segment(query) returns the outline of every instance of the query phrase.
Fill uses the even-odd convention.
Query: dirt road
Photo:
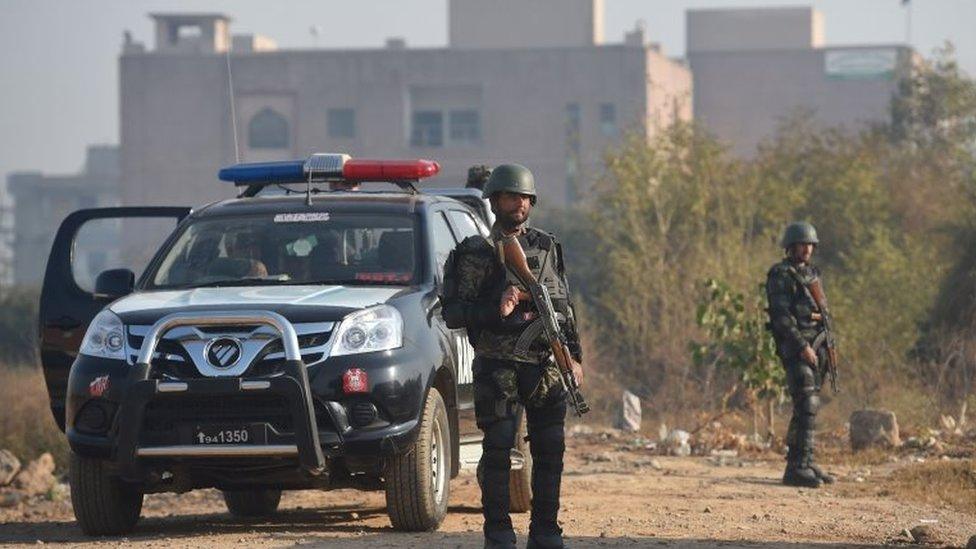
[[[696,458],[656,457],[633,451],[617,451],[571,438],[561,517],[572,547],[663,547],[703,549],[722,547],[851,547],[906,542],[899,534],[904,529],[928,522],[943,539],[939,545],[964,546],[970,535],[976,534],[976,517],[951,510],[897,501],[882,495],[885,471],[877,468],[869,475],[844,467],[835,468],[842,480],[829,489],[807,490],[783,487],[776,482],[782,470],[780,461],[749,461]],[[382,494],[349,491],[285,493],[279,514],[272,520],[242,523],[226,514],[220,494],[211,490],[179,495],[149,495],[137,531],[125,539],[86,539],[75,526],[68,501],[54,501],[0,511],[0,545],[67,543],[71,545],[152,547],[221,546],[277,547],[299,545],[317,547],[419,547],[431,549],[481,546],[478,488],[472,474],[467,472],[453,482],[450,514],[438,532],[426,534],[402,534],[391,531],[385,512]],[[515,520],[522,544],[529,516],[516,514]]]

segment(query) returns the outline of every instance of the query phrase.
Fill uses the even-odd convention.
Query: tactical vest
[[[528,266],[532,273],[542,285],[546,287],[554,305],[558,308],[567,302],[569,293],[561,275],[561,271],[559,263],[559,250],[554,239],[546,233],[529,228],[534,234],[527,233],[519,237],[519,241],[525,253]],[[512,284],[521,285],[510,269],[506,269],[507,281]]]
[[[813,279],[817,278],[818,274],[815,267],[807,265],[796,267],[790,266],[796,274],[790,273],[796,282],[796,290],[791,304],[790,310],[797,322],[797,326],[805,336],[811,331],[816,332],[820,327],[820,322],[812,320],[812,314],[818,310],[815,302],[810,294],[806,289]]]
[[[518,238],[526,257],[530,271],[547,289],[554,306],[562,321],[568,313],[568,289],[561,274],[560,251],[552,235],[530,228]],[[523,331],[499,330],[486,330],[481,333],[475,348],[478,353],[484,356],[495,358],[529,362],[542,362],[550,353],[548,345],[542,338],[538,338],[523,352],[516,352],[516,345]],[[516,317],[522,313],[536,310],[532,301],[521,301],[513,313]],[[521,287],[521,284],[509,268],[505,268],[507,282]],[[495,250],[500,262],[500,248],[496,246]]]

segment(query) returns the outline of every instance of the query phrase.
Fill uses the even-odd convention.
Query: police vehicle
[[[415,183],[440,171],[436,161],[351,160],[347,155],[316,154],[304,161],[240,164],[221,170],[220,178],[244,189],[239,196],[199,208],[131,207],[80,210],[68,216],[57,231],[46,272],[40,304],[41,354],[53,414],[71,446],[72,507],[81,529],[90,535],[124,534],[137,524],[144,494],[212,487],[222,490],[228,510],[236,516],[264,516],[276,511],[282,490],[350,488],[385,491],[389,517],[395,529],[410,531],[436,530],[446,514],[451,481],[463,462],[476,463],[480,433],[475,426],[472,387],[473,350],[462,330],[449,330],[441,320],[439,294],[445,256],[465,237],[488,232],[482,217],[454,198],[417,192]],[[72,267],[73,250],[84,226],[96,220],[168,217],[178,222],[138,278],[131,269],[111,269],[100,273],[87,291]],[[529,509],[530,458],[520,435],[512,475],[513,511]],[[349,184],[392,182],[390,190],[350,190]],[[452,194],[470,201],[478,192],[459,191]]]

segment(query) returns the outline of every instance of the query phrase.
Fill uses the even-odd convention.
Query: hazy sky
[[[163,0],[0,0],[0,177],[13,170],[40,170],[50,173],[72,173],[81,167],[87,143],[118,143],[118,93],[117,60],[125,28],[151,48],[153,40],[148,12],[201,11],[226,13],[233,18],[232,33],[254,32],[273,37],[281,48],[307,48],[380,47],[388,36],[405,37],[409,46],[443,47],[447,40],[447,0],[215,0],[211,1]],[[758,6],[813,5],[824,13],[827,44],[904,43],[906,36],[906,11],[899,0],[606,0],[606,41],[618,43],[639,19],[646,22],[649,40],[662,44],[667,55],[680,56],[684,53],[685,10],[689,8]],[[912,44],[925,54],[949,39],[956,45],[959,59],[967,72],[976,75],[976,0],[913,0]],[[317,43],[308,30],[314,24],[323,29]]]

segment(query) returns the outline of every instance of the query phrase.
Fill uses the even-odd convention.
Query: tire
[[[72,452],[71,457],[69,474],[73,512],[80,527],[86,535],[93,536],[126,534],[132,530],[139,519],[143,502],[143,494],[139,487],[125,483],[119,479],[107,474],[104,461],[79,455]]]
[[[391,457],[387,465],[385,483],[387,511],[394,529],[402,531],[432,531],[438,528],[446,515],[450,492],[451,451],[450,444],[452,436],[444,402],[440,394],[435,388],[431,388],[422,413],[418,437],[412,448],[404,454]]]
[[[242,518],[262,517],[271,515],[277,510],[281,496],[281,490],[275,489],[250,489],[244,490],[223,491],[224,501],[231,515]]]
[[[532,458],[528,444],[525,440],[527,433],[527,424],[526,415],[524,409],[520,413],[519,425],[517,431],[515,444],[513,449],[521,454],[523,461],[523,467],[519,470],[511,470],[510,475],[510,511],[516,513],[527,513],[531,508],[532,491],[531,487],[532,473]]]

